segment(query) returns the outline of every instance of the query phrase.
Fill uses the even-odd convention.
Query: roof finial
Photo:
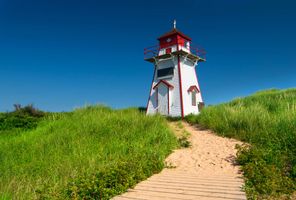
[[[174,29],[176,29],[176,21],[175,19],[173,23]]]

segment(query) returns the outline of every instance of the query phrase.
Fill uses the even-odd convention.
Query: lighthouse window
[[[172,67],[168,68],[166,68],[157,70],[157,77],[159,78],[173,76],[174,72],[174,68]]]
[[[190,47],[190,42],[188,41],[185,42],[185,46],[188,50]]]
[[[192,91],[191,96],[192,94],[192,106],[196,106],[196,91]]]

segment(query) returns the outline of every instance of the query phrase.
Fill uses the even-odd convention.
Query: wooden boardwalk
[[[228,200],[243,200],[247,199],[245,193],[242,189],[244,182],[239,171],[239,167],[235,165],[233,157],[235,156],[236,151],[234,147],[238,142],[232,139],[219,137],[208,131],[203,130],[184,124],[184,128],[191,133],[191,139],[192,147],[190,148],[177,150],[168,157],[166,160],[170,165],[176,167],[171,169],[167,168],[160,173],[156,174],[144,181],[136,185],[134,189],[129,189],[126,193],[112,198],[115,200],[134,200],[138,199],[147,200],[165,199],[188,200],[194,199],[199,200],[219,200],[223,199]]]
[[[114,200],[141,199],[149,200],[158,199],[165,199],[188,200],[196,199],[201,200],[219,200],[223,199],[236,200],[245,200],[246,198],[245,193],[241,189],[243,184],[243,180],[238,177],[216,176],[199,176],[183,173],[170,173],[168,172],[155,175],[144,181],[140,183],[133,189],[128,190],[128,192],[114,198]]]

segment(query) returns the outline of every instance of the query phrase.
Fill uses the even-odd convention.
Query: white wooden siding
[[[192,102],[192,99],[191,92],[188,92],[189,87],[194,85],[197,86],[198,89],[199,87],[195,73],[195,67],[193,62],[189,60],[186,60],[183,58],[179,60],[181,60],[181,64],[182,88],[183,101],[184,109],[184,115],[187,115],[191,113],[196,114],[200,113],[199,112],[198,107],[198,103],[202,101],[200,93],[197,93],[196,97],[197,103],[196,101],[196,106],[193,106],[191,100]]]
[[[180,99],[179,84],[178,63],[177,58],[175,55],[172,59],[162,60],[164,61],[159,61],[157,67],[156,65],[156,70],[170,67],[174,67],[174,76],[169,78],[162,79],[158,79],[157,75],[157,71],[155,72],[152,86],[150,95],[150,99],[148,103],[147,115],[148,114],[155,114],[157,109],[156,102],[156,96],[157,98],[156,92],[157,91],[152,88],[161,80],[165,80],[170,84],[174,86],[174,88],[169,90],[169,115],[172,116],[181,116],[181,108]]]
[[[151,90],[149,102],[148,103],[147,114],[153,114],[157,113],[157,97],[156,90],[152,88],[161,80],[165,80],[170,84],[174,86],[174,88],[169,90],[169,116],[181,116],[181,106],[179,82],[178,60],[178,56],[174,56],[170,59],[162,60],[157,63],[156,70],[154,75],[153,82]],[[185,60],[184,57],[180,56],[180,69],[181,73],[182,87],[183,105],[184,115],[187,115],[191,113],[198,114],[199,112],[198,107],[198,103],[203,101],[200,93],[197,93],[196,97],[197,103],[196,101],[196,106],[192,106],[192,99],[191,92],[188,92],[189,87],[195,85],[199,90],[199,85],[196,76],[194,63],[189,60]],[[174,76],[169,78],[157,78],[157,69],[169,68],[167,67],[174,67]],[[161,102],[158,102],[159,106]]]

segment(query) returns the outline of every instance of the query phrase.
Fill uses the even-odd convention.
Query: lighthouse
[[[150,89],[146,113],[149,115],[158,113],[162,115],[176,117],[183,117],[189,114],[198,114],[203,106],[204,104],[196,73],[196,68],[200,62],[205,61],[205,51],[202,49],[193,47],[191,43],[191,38],[180,31],[176,27],[176,21],[174,21],[174,25],[172,30],[164,34],[158,38],[158,45],[150,47],[144,49],[144,60],[145,60],[153,64],[154,68],[153,79]]]

